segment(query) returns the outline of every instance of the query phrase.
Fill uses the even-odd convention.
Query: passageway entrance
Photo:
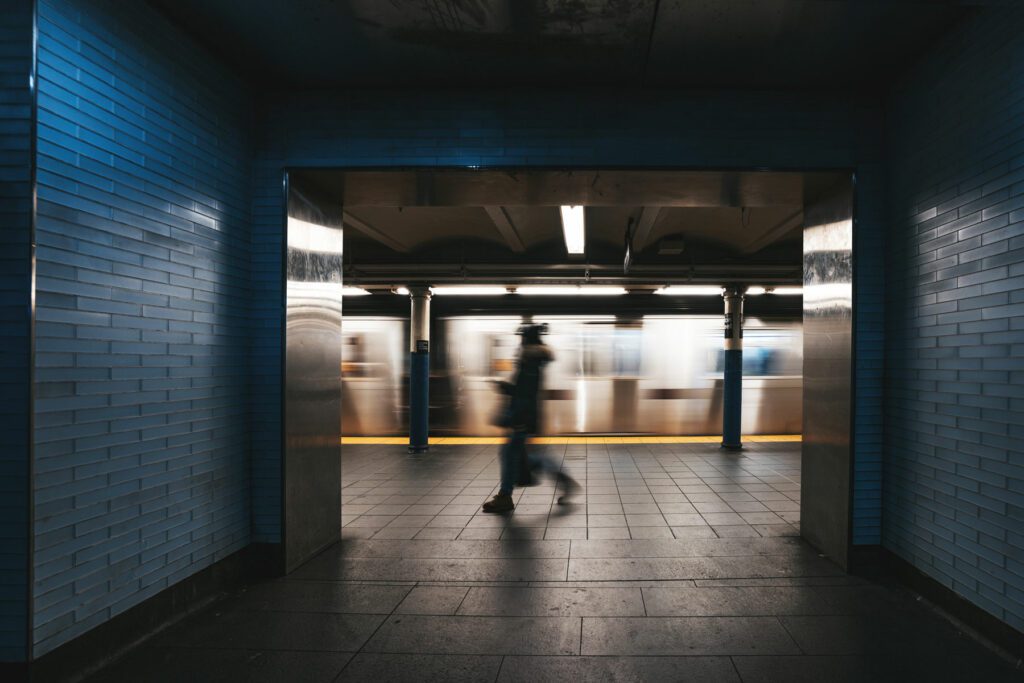
[[[289,172],[287,337],[283,529],[287,568],[294,568],[341,536],[380,539],[659,539],[797,534],[845,568],[850,540],[852,348],[852,179],[849,173],[643,171],[623,170],[317,170]],[[557,353],[544,403],[550,416],[540,443],[588,481],[580,517],[552,507],[552,490],[526,489],[513,523],[484,522],[476,513],[496,483],[492,393],[485,383],[512,367],[516,327],[524,321],[547,323]],[[743,451],[726,451],[731,414]],[[724,317],[722,288],[745,308]],[[579,207],[580,235],[570,235],[573,207]],[[344,229],[344,250],[333,240]]]

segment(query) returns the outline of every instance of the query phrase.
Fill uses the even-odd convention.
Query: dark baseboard
[[[35,660],[21,672],[21,678],[6,678],[2,680],[27,680],[39,683],[71,682],[79,680],[109,663],[181,618],[207,605],[225,592],[254,579],[280,575],[281,553],[279,544],[252,544],[181,581],[80,636]]]
[[[849,574],[871,578],[880,577],[886,573],[885,552],[880,545],[860,545],[858,546],[850,546],[847,559],[848,563],[847,569]]]
[[[1024,633],[1015,629],[988,612],[983,610],[921,571],[902,558],[887,550],[882,550],[887,572],[907,585],[915,591],[944,610],[1017,659],[1024,659]]]
[[[27,662],[0,662],[0,680],[7,682],[8,681],[19,682],[28,680],[29,674],[29,667]]]

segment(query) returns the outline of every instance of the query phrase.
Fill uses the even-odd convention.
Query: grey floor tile
[[[348,652],[358,651],[385,618],[381,615],[277,612],[255,612],[235,610],[228,612],[206,611],[178,625],[156,639],[154,645],[180,647],[231,649],[298,650]]]
[[[448,541],[432,541],[426,540],[398,541],[374,540],[343,543],[337,551],[331,550],[318,557],[314,562],[324,557],[367,558],[395,558],[399,559],[436,558],[446,559],[453,558],[491,559],[504,558],[568,558],[569,548],[569,541],[544,541],[524,543],[520,544],[485,540],[477,541],[462,540]]]
[[[640,588],[577,588],[508,586],[504,587],[472,587],[459,609],[459,614],[470,615],[503,616],[643,616],[645,612]]]
[[[422,529],[418,530],[414,538],[418,540],[453,540],[457,539],[463,530],[461,527],[456,528],[444,527],[433,527],[429,526]]]
[[[573,542],[571,553],[572,559],[599,558],[634,558],[641,557],[656,558],[711,557],[779,555],[817,557],[816,553],[799,539],[786,538],[754,539],[678,539],[670,541],[658,540]]]
[[[670,528],[667,526],[630,526],[630,533],[632,539],[670,539],[674,538]]]
[[[888,592],[873,586],[824,587],[818,586],[790,587],[710,587],[657,586],[642,588],[648,616],[738,616],[801,615],[839,615],[866,614],[907,607]]]
[[[737,524],[748,524],[738,513],[728,512],[717,512],[713,513],[701,513],[707,523],[713,526]]]
[[[411,589],[410,585],[378,585],[309,581],[278,580],[248,586],[218,607],[224,611],[235,610],[344,613],[367,614],[388,614],[404,599]]]
[[[587,521],[588,527],[627,527],[625,515],[621,514],[589,514]]]
[[[460,682],[473,683],[481,681],[494,681],[502,661],[500,656],[405,654],[387,654],[359,653],[346,667],[339,681],[386,683]]]
[[[333,566],[297,570],[293,575],[297,578],[339,580],[422,581],[524,581],[565,579],[568,560],[521,558],[499,559],[433,558],[401,559],[391,558],[352,558],[340,560]]]
[[[179,683],[183,681],[206,681],[218,683],[275,683],[285,680],[300,680],[315,683],[332,683],[352,657],[353,653],[255,650],[237,650],[145,647],[132,653],[114,665],[87,679],[89,683],[122,683],[126,681],[145,681],[149,683]]]
[[[550,540],[562,540],[566,539],[575,540],[585,540],[587,537],[587,530],[585,526],[575,527],[558,527],[548,525],[544,538]]]
[[[415,538],[421,530],[422,527],[407,527],[403,526],[395,527],[388,526],[376,532],[371,538],[375,539],[404,540],[409,540]]]
[[[445,654],[515,654],[562,655],[579,654],[580,640],[580,618],[555,617],[494,617],[464,616],[446,617],[395,615],[388,619],[365,646],[366,652],[383,652]]]
[[[499,683],[563,683],[571,681],[579,681],[585,683],[603,683],[607,681],[685,681],[689,683],[738,683],[739,679],[729,657],[526,657],[512,656],[505,658],[498,679]]]
[[[664,516],[660,513],[652,514],[632,514],[626,513],[626,519],[627,525],[631,527],[650,526],[669,526]]]
[[[709,538],[715,538],[717,537],[713,529],[707,525],[701,525],[697,526],[672,526],[671,529],[675,538],[680,539]]]
[[[742,525],[727,525],[725,526],[717,525],[713,527],[716,534],[721,538],[758,538],[762,535],[752,526],[744,524]]]
[[[623,506],[618,503],[587,503],[587,509],[588,513],[593,515],[608,514],[620,515],[624,513]]]
[[[503,532],[500,538],[502,540],[526,540],[541,539],[545,537],[546,527],[541,526],[539,527],[506,527]]]
[[[441,615],[453,615],[466,596],[470,587],[460,586],[417,586],[411,590],[395,611],[398,614]]]
[[[800,654],[800,649],[775,617],[664,617],[631,618],[583,618],[582,655],[717,655]]]
[[[619,580],[664,580],[757,577],[826,576],[840,573],[838,567],[823,559],[798,558],[783,556],[750,556],[746,557],[701,557],[610,559],[573,559],[569,561],[568,579],[578,581]]]
[[[458,537],[459,540],[486,540],[499,539],[504,530],[504,527],[482,528],[478,528],[468,527],[461,530]]]
[[[753,527],[762,537],[799,536],[799,529],[789,524],[755,525]]]

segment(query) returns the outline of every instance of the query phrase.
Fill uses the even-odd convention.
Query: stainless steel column
[[[429,364],[430,314],[430,303],[431,295],[429,287],[410,287],[411,312],[410,317],[409,441],[408,451],[414,453],[427,451],[429,447]]]
[[[741,426],[742,414],[743,326],[743,305],[745,288],[729,287],[723,293],[725,308],[723,394],[723,438],[720,447],[730,450],[742,450]]]
[[[805,206],[803,303],[804,371],[801,519],[801,535],[820,551],[833,559],[843,568],[847,568],[851,525],[852,495],[852,427],[853,307],[852,294],[853,257],[852,178],[846,179]]]
[[[287,228],[286,309],[284,379],[284,430],[282,522],[285,570],[290,571],[340,538],[341,512],[341,377],[342,265],[343,237],[340,207],[331,207],[304,194],[290,173],[287,183]]]

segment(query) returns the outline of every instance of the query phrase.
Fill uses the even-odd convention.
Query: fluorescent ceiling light
[[[765,294],[767,290],[762,286],[749,286],[744,294],[753,296]]]
[[[563,231],[566,248],[569,254],[583,254],[585,247],[585,229],[584,206],[574,206],[562,205],[560,208]]]
[[[371,293],[367,290],[359,287],[349,286],[342,286],[342,296],[363,296],[368,295]]]
[[[654,292],[659,295],[690,296],[722,296],[723,287],[717,286],[694,285],[679,285],[675,286],[667,286]]]
[[[608,296],[623,295],[627,293],[626,288],[611,286],[521,286],[516,288],[516,293],[524,295],[563,296]]]
[[[400,286],[395,289],[393,293],[404,296],[409,296],[410,292],[406,286]]]
[[[431,289],[432,293],[439,296],[453,295],[454,296],[499,296],[507,294],[507,288],[502,286],[439,286]]]

